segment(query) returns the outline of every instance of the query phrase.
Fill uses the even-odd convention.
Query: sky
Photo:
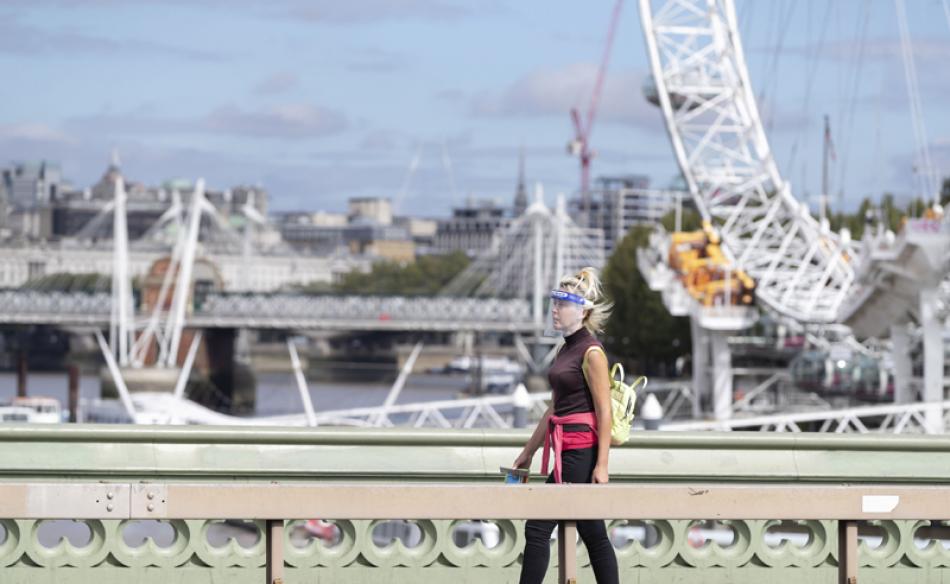
[[[565,150],[573,134],[568,111],[587,108],[615,0],[352,0],[4,0],[0,5],[0,163],[46,159],[60,163],[65,176],[81,189],[97,181],[117,148],[126,177],[153,186],[172,178],[205,178],[212,188],[258,183],[269,191],[271,210],[344,211],[350,196],[391,196],[399,213],[440,218],[471,197],[511,203],[517,179],[519,151],[524,148],[528,183],[542,183],[549,203],[556,193],[576,193],[580,166]],[[830,173],[834,207],[852,208],[864,197],[890,192],[905,200],[915,194],[915,142],[893,0],[735,0],[752,83],[778,166],[798,197],[816,206],[821,177],[822,117],[829,115],[836,154]],[[644,174],[658,187],[669,186],[679,173],[659,110],[642,99],[642,85],[650,74],[636,1],[625,1],[591,143],[596,152],[592,175]],[[939,169],[950,175],[950,26],[946,0],[906,0],[928,144]]]

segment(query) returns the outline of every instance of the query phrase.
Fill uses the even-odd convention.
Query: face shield
[[[551,302],[551,315],[553,328],[558,331],[570,330],[576,327],[583,319],[585,309],[593,308],[594,304],[589,300],[579,295],[575,294],[559,289],[551,290],[550,296]]]

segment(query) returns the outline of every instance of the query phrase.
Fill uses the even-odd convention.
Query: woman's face
[[[570,331],[576,329],[583,322],[584,308],[580,305],[569,300],[556,299],[552,299],[551,305],[553,325],[554,329],[558,331]],[[571,292],[562,288],[561,291]]]

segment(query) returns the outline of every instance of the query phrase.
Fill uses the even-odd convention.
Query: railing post
[[[576,584],[577,567],[576,558],[576,521],[560,521],[558,524],[558,574],[558,584]]]
[[[74,423],[79,422],[79,403],[80,389],[79,391],[80,375],[78,364],[72,363],[68,365],[68,400],[69,422]]]
[[[28,368],[26,351],[24,349],[20,349],[17,354],[17,397],[27,397],[27,370]]]
[[[284,524],[283,520],[267,520],[265,529],[266,561],[266,584],[283,584],[284,568],[283,548],[284,532]]]
[[[858,564],[858,551],[857,522],[852,520],[840,520],[838,524],[838,584],[857,584]]]

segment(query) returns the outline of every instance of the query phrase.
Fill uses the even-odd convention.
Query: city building
[[[415,246],[406,229],[401,227],[390,225],[354,224],[344,228],[343,237],[350,253],[375,258],[403,263],[415,261]]]
[[[64,238],[77,238],[95,240],[112,238],[111,206],[115,199],[117,181],[122,175],[117,153],[113,153],[109,164],[100,179],[88,189],[78,190],[63,180],[58,165],[47,162],[32,164],[17,164],[2,170],[0,188],[0,241],[17,237],[27,240],[52,241]],[[129,239],[133,241],[148,235],[177,198],[186,207],[194,191],[194,182],[182,179],[170,180],[155,188],[125,179],[124,184],[126,195],[126,211]],[[226,190],[206,189],[205,196],[218,212],[221,219],[236,233],[243,230],[248,221],[247,213],[256,211],[256,218],[267,217],[268,195],[264,188],[240,185]],[[253,230],[255,244],[276,245],[274,232],[258,225]]]
[[[200,262],[210,262],[220,274],[223,290],[230,291],[272,292],[314,283],[330,284],[339,280],[342,275],[354,270],[369,271],[371,259],[354,256],[301,256],[292,254],[247,256],[240,253],[208,253],[199,256]],[[32,279],[57,273],[80,274],[111,274],[113,267],[113,251],[110,247],[78,246],[64,242],[44,242],[20,243],[9,242],[0,245],[0,288],[17,287]],[[160,247],[142,248],[133,246],[129,253],[130,277],[144,279],[156,261],[167,256],[169,249]]]
[[[62,177],[61,170],[58,164],[45,161],[25,163],[15,163],[9,168],[2,169],[2,184],[8,204],[12,207],[21,208],[33,207],[56,199],[62,186]]]
[[[276,225],[284,242],[297,252],[306,254],[325,255],[345,251],[346,245],[343,235],[347,225],[345,214],[338,217],[331,217],[327,214],[314,214],[303,212],[284,212],[273,215]]]
[[[495,202],[486,200],[476,203],[470,200],[465,206],[453,209],[451,218],[439,221],[435,238],[435,250],[439,253],[447,253],[455,251],[462,251],[472,257],[490,246],[495,233],[500,228],[507,227],[511,220],[506,217],[506,210]]]
[[[394,225],[402,228],[406,230],[410,239],[413,241],[416,255],[427,255],[435,252],[435,244],[438,227],[438,221],[433,219],[428,219],[408,217],[394,217]]]
[[[692,203],[687,191],[651,189],[648,177],[640,175],[626,175],[611,177],[599,177],[591,191],[589,215],[589,228],[603,230],[605,251],[609,255],[617,244],[634,225],[654,225],[668,213],[675,210],[678,198],[685,205]],[[569,213],[573,216],[581,216],[581,199],[574,199],[569,202]]]
[[[290,212],[278,214],[276,220],[281,235],[284,241],[298,252],[316,254],[348,253],[366,256],[370,258],[402,262],[414,261],[417,250],[417,240],[422,246],[431,245],[435,229],[434,221],[392,217],[390,200],[382,198],[353,198],[348,203],[349,211],[347,215],[327,213]]]
[[[366,223],[378,225],[391,225],[393,221],[392,203],[390,199],[379,197],[357,197],[349,199],[348,204],[349,208],[348,221],[350,224],[359,223]]]
[[[309,213],[309,221],[312,225],[327,227],[345,227],[348,223],[348,218],[346,214],[340,213],[332,213],[321,211],[313,213]]]

